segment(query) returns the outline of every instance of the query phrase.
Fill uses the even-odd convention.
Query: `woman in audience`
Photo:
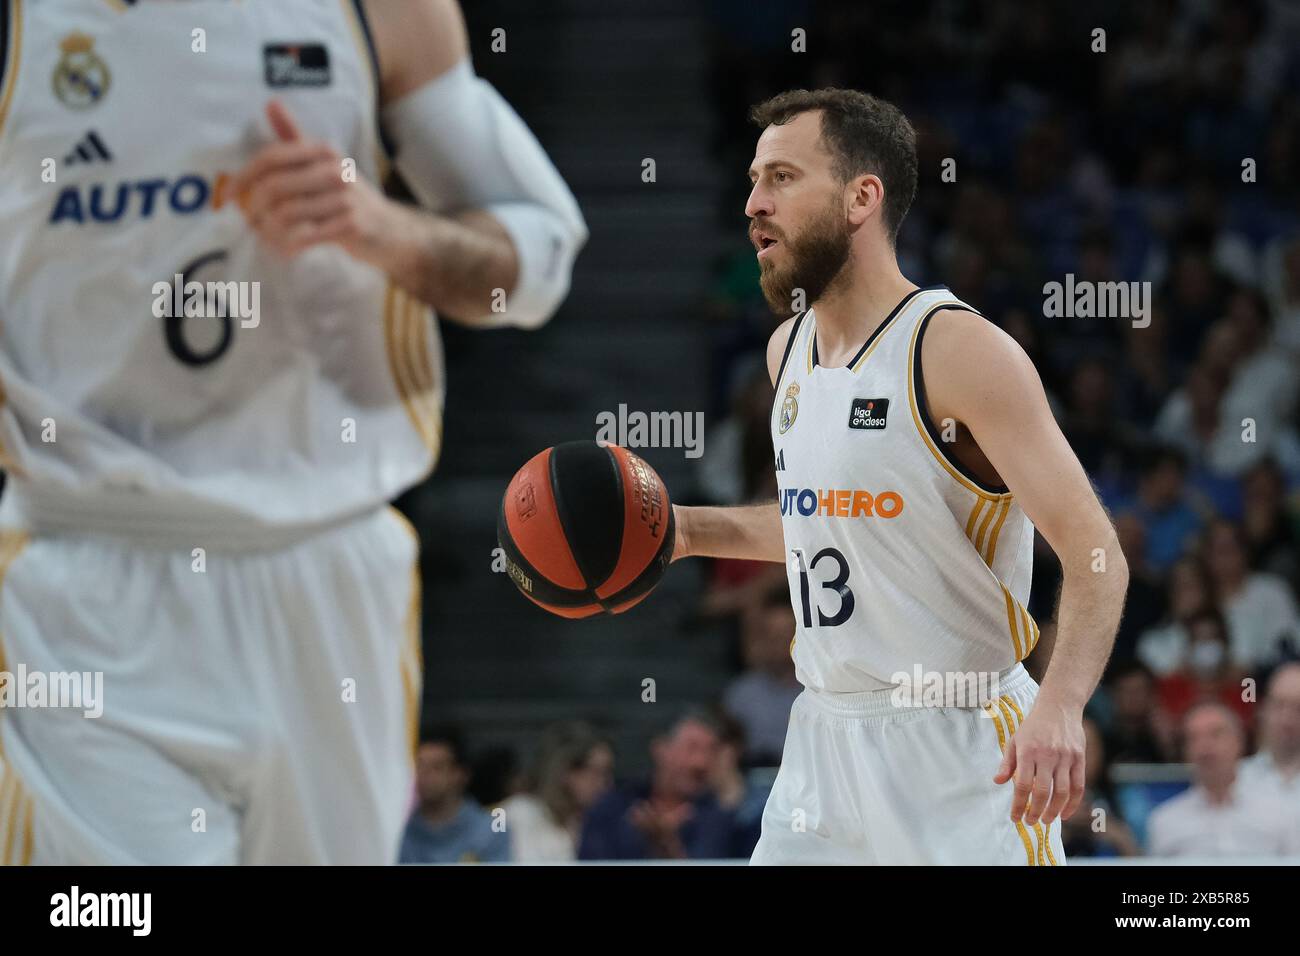
[[[526,792],[513,795],[503,803],[513,862],[562,862],[575,860],[577,840],[584,812],[613,784],[613,752],[608,742],[586,723],[566,722],[549,727],[544,731]]]

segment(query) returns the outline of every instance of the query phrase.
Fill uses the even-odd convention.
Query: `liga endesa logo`
[[[903,511],[904,501],[901,495],[893,491],[873,493],[858,489],[806,489],[791,488],[779,490],[780,514],[786,516],[849,518],[895,518]]]

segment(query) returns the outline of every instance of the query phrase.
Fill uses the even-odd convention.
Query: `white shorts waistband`
[[[115,492],[81,495],[47,489],[10,478],[0,498],[0,526],[23,529],[34,536],[104,535],[154,547],[230,551],[265,551],[283,548],[352,522],[379,509],[369,508],[320,522],[286,525],[268,524],[240,514],[223,512],[209,507],[188,507],[186,503],[145,493]]]
[[[940,707],[960,709],[979,709],[984,701],[1016,693],[1036,683],[1022,664],[1017,663],[1005,671],[981,673],[972,671],[962,672],[960,682],[957,673],[953,673],[954,685],[926,693],[926,687],[914,688],[898,685],[877,690],[853,693],[837,693],[806,686],[802,696],[811,704],[825,713],[851,717],[877,717]],[[954,702],[948,698],[955,691],[966,699]],[[934,702],[936,693],[942,703]],[[972,674],[974,687],[969,685]]]

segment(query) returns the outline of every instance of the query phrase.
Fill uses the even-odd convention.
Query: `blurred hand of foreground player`
[[[286,257],[293,257],[309,247],[328,242],[337,243],[355,257],[363,260],[389,225],[393,205],[378,188],[356,174],[355,165],[344,165],[344,158],[326,144],[306,138],[282,103],[272,100],[266,112],[277,141],[262,148],[236,175],[231,186],[246,219],[260,238]]]
[[[1085,739],[1081,712],[1078,708],[1058,703],[1041,692],[1029,713],[1011,736],[994,780],[998,785],[1014,779],[1010,818],[1031,826],[1040,822],[1049,823],[1060,817],[1069,818],[1081,803],[1084,792]]]

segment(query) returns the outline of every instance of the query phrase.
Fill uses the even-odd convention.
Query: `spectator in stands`
[[[1061,422],[1063,432],[1088,474],[1096,480],[1105,480],[1120,467],[1120,456],[1125,444],[1125,425],[1117,409],[1120,398],[1111,367],[1113,363],[1098,355],[1079,361],[1070,376],[1066,410]]]
[[[1229,439],[1216,448],[1215,468],[1224,473],[1238,475],[1267,456],[1279,442],[1287,440],[1288,422],[1293,420],[1300,380],[1293,357],[1278,349],[1269,347],[1271,331],[1267,304],[1261,295],[1251,290],[1239,289],[1229,299],[1224,321],[1233,327],[1239,347],[1239,355],[1223,398],[1222,408],[1225,421],[1224,437]],[[1253,425],[1255,441],[1241,441],[1241,428],[1247,419]]]
[[[751,502],[756,491],[750,480],[761,466],[770,472],[771,443],[769,430],[774,398],[769,372],[764,362],[754,361],[748,374],[739,375],[732,399],[730,414],[712,427],[707,433],[705,445],[709,452],[700,461],[700,491],[705,500],[713,504],[734,505]],[[762,462],[754,462],[752,457],[756,450],[764,444]]]
[[[1244,477],[1243,497],[1244,501],[1243,532],[1248,548],[1250,566],[1256,570],[1276,575],[1287,581],[1294,595],[1300,592],[1300,514],[1288,510],[1285,476],[1274,459],[1266,459],[1253,467]]]
[[[1280,666],[1270,678],[1260,712],[1261,746],[1259,752],[1243,760],[1240,769],[1242,780],[1251,786],[1274,792],[1300,814],[1300,662],[1290,661]]]
[[[1143,632],[1137,643],[1137,658],[1159,678],[1173,673],[1185,666],[1189,641],[1187,623],[1192,617],[1206,611],[1215,609],[1213,583],[1206,565],[1197,555],[1190,554],[1180,559],[1173,567],[1168,577],[1168,612],[1164,623]]]
[[[774,766],[780,763],[792,703],[803,688],[796,677],[791,651],[795,628],[795,618],[787,585],[784,581],[767,589],[759,602],[742,613],[742,649],[746,670],[730,682],[722,697],[722,708],[742,726],[748,746],[743,756],[745,764]]]
[[[518,756],[513,747],[506,745],[495,745],[484,748],[477,748],[470,765],[467,795],[480,806],[490,810],[501,805],[510,796],[521,788],[521,776]]]
[[[666,732],[656,737],[651,743],[652,773],[648,782],[614,788],[592,806],[585,818],[579,846],[580,860],[699,859],[727,858],[735,853],[734,815],[721,807],[709,787],[719,755],[720,727],[706,711],[690,710],[676,720]]]
[[[1245,540],[1240,526],[1226,520],[1216,520],[1211,525],[1205,543],[1206,559],[1211,572],[1217,600],[1228,621],[1233,663],[1248,672],[1267,667],[1279,659],[1285,647],[1293,644],[1300,629],[1300,619],[1294,598],[1285,581],[1272,574],[1251,571],[1248,564]]]
[[[1223,395],[1227,385],[1227,373],[1216,363],[1201,358],[1190,368],[1183,385],[1171,394],[1160,409],[1153,427],[1153,435],[1163,444],[1180,452],[1184,458],[1199,467],[1204,465],[1210,460],[1210,451],[1223,425],[1221,408]],[[1226,339],[1231,337],[1231,330],[1224,326]],[[1239,437],[1240,427],[1232,433]],[[1217,347],[1227,348],[1226,342]]]
[[[467,756],[463,735],[458,727],[439,726],[426,729],[422,734],[416,758],[417,805],[408,822],[400,850],[399,863],[503,862],[509,858],[508,836],[494,826],[493,817],[465,795],[469,780]]]
[[[1062,821],[1062,842],[1068,857],[1093,857],[1140,856],[1140,848],[1130,829],[1118,813],[1108,777],[1109,770],[1102,733],[1096,721],[1085,717],[1085,793],[1080,806],[1072,817]]]
[[[1113,762],[1157,763],[1167,760],[1171,752],[1172,729],[1163,724],[1159,710],[1154,677],[1140,662],[1132,661],[1114,668],[1106,685],[1111,707],[1108,724],[1104,734],[1104,749]]]
[[[1146,451],[1135,498],[1128,506],[1120,509],[1120,514],[1135,514],[1145,526],[1147,546],[1146,563],[1154,573],[1165,573],[1182,554],[1201,528],[1201,517],[1188,498],[1185,486],[1186,466],[1182,455],[1173,448],[1157,448]]]
[[[1160,706],[1170,720],[1178,724],[1192,707],[1203,702],[1217,702],[1232,710],[1245,727],[1250,727],[1254,718],[1254,703],[1245,699],[1241,682],[1229,656],[1229,643],[1224,616],[1216,610],[1206,609],[1192,616],[1186,623],[1189,641],[1183,666],[1159,680]]]
[[[733,855],[747,858],[751,855],[761,833],[762,814],[771,788],[770,780],[762,785],[755,784],[742,768],[742,756],[747,751],[743,725],[724,713],[719,719],[721,730],[719,755],[711,781],[711,786],[720,806],[734,815],[734,832]]]
[[[550,726],[543,733],[526,792],[514,794],[504,802],[507,830],[510,837],[510,859],[515,862],[561,862],[574,861],[584,813],[611,787],[614,758],[610,744],[587,724],[574,721]]]
[[[1154,808],[1149,821],[1149,848],[1151,856],[1236,857],[1276,857],[1300,852],[1300,823],[1276,796],[1246,785],[1238,780],[1238,768],[1245,745],[1245,731],[1235,712],[1219,703],[1202,703],[1193,708],[1185,718],[1186,759],[1193,765],[1193,787]]]
[[[1161,621],[1165,613],[1166,597],[1164,583],[1146,562],[1145,528],[1136,514],[1131,513],[1115,518],[1115,527],[1121,549],[1129,568],[1129,586],[1122,617],[1112,653],[1112,660],[1116,662],[1132,659],[1137,655],[1137,646],[1143,635]]]

